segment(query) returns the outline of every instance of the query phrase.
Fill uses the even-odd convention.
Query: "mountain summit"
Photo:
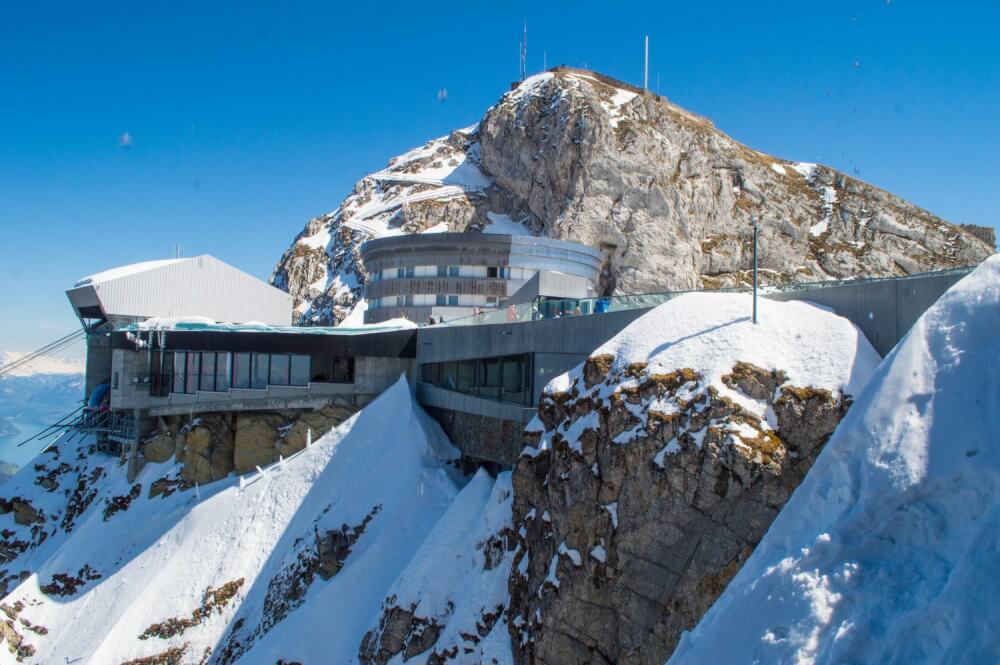
[[[502,97],[476,125],[435,140],[391,160],[384,170],[364,176],[334,212],[312,219],[280,259],[271,282],[293,294],[302,323],[332,323],[344,318],[361,294],[363,280],[358,248],[368,237],[421,232],[452,231],[515,232],[583,242],[602,251],[606,260],[601,286],[604,293],[630,293],[732,286],[746,283],[751,262],[751,218],[760,218],[761,266],[765,283],[899,275],[978,263],[995,251],[992,229],[954,225],[879,188],[823,165],[783,160],[749,148],[721,132],[709,120],[678,107],[666,99],[591,71],[559,68],[530,77]]]

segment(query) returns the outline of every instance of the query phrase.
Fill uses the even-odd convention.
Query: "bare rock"
[[[278,442],[281,427],[286,424],[288,418],[273,412],[247,412],[238,415],[235,436],[234,469],[237,474],[253,471],[257,466],[263,467],[278,460]]]
[[[193,421],[186,429],[184,464],[181,476],[186,482],[202,484],[227,477],[234,469],[234,432],[230,424],[231,419],[228,415],[206,414]]]
[[[774,411],[777,427],[724,395],[689,368],[653,375],[643,363],[616,370],[612,361],[593,357],[565,392],[545,395],[539,411],[549,445],[522,456],[515,467],[513,520],[519,539],[509,583],[511,602],[508,621],[517,662],[539,665],[562,663],[664,663],[683,631],[693,627],[745,562],[848,408],[849,400],[826,391],[788,386],[784,374],[738,362],[722,382]],[[594,422],[571,436],[570,426],[585,417]],[[600,395],[605,386],[616,386],[609,397]]]

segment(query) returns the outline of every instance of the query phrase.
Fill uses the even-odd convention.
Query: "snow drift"
[[[381,605],[391,589],[407,589],[404,571],[421,564],[411,561],[432,532],[456,534],[449,544],[466,546],[472,534],[443,522],[466,480],[448,462],[458,455],[437,425],[414,404],[403,379],[360,412],[301,452],[258,473],[179,491],[178,469],[169,463],[148,465],[131,486],[117,461],[95,454],[87,441],[65,441],[22,471],[4,487],[2,581],[10,587],[1,607],[7,616],[4,633],[10,653],[0,653],[0,661],[118,663],[155,656],[161,660],[135,662],[353,662],[366,633],[378,624]],[[493,481],[488,476],[476,478],[461,494],[479,497],[459,513],[465,525],[491,494]],[[466,580],[441,574],[436,591],[440,598]],[[509,506],[509,488],[492,514]]]
[[[1000,351],[1000,256],[994,256],[947,292],[921,319],[887,358],[841,424],[812,469],[749,560],[698,626],[683,638],[669,663],[1000,663],[1000,584],[995,573],[1000,567]]]

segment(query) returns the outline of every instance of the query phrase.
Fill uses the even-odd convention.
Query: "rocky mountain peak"
[[[342,320],[360,297],[363,279],[358,248],[369,237],[417,232],[510,230],[581,242],[602,250],[606,257],[601,289],[612,294],[734,286],[747,283],[751,249],[751,218],[760,218],[760,260],[765,283],[899,275],[978,263],[994,251],[988,229],[954,225],[894,195],[826,166],[779,159],[745,146],[717,129],[712,122],[653,94],[591,71],[558,68],[533,76],[502,96],[477,124],[393,158],[384,170],[364,176],[336,211],[312,220],[278,262],[271,282],[293,294],[302,323],[328,323]]]

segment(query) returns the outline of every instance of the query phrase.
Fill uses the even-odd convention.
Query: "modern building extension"
[[[364,322],[369,323],[404,317],[422,324],[432,318],[448,320],[472,315],[477,310],[488,310],[508,304],[527,302],[541,298],[575,299],[592,297],[602,266],[601,253],[594,249],[577,243],[539,237],[476,233],[434,233],[388,237],[367,241],[361,249],[366,275],[365,295],[368,305]]]

